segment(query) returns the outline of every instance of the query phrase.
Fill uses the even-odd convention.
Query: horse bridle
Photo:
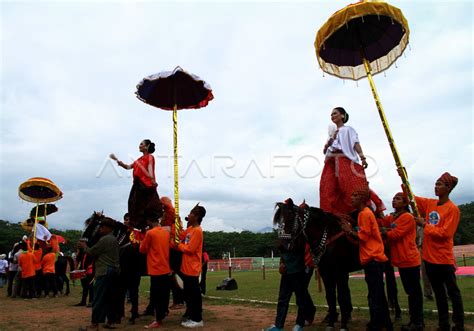
[[[292,206],[295,213],[293,228],[291,233],[286,233],[284,230],[284,222],[282,229],[279,231],[278,236],[281,239],[290,240],[288,245],[288,249],[291,249],[299,236],[303,234],[307,242],[309,243],[309,239],[306,232],[306,226],[307,226],[310,214],[310,211],[305,209],[303,211],[303,221],[301,218],[299,211],[300,208],[296,206]],[[309,244],[310,251],[314,265],[317,267],[326,249],[328,236],[327,230],[327,226],[325,226],[321,239],[318,246],[315,252]]]

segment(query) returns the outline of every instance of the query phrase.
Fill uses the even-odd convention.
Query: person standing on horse
[[[458,207],[449,199],[449,195],[458,183],[458,178],[446,172],[436,181],[434,191],[438,199],[415,197],[420,212],[425,218],[420,217],[416,219],[417,224],[423,228],[424,240],[422,246],[422,258],[425,264],[426,272],[435,294],[439,323],[439,331],[450,330],[448,303],[446,292],[451,300],[453,313],[452,318],[454,325],[453,331],[464,330],[464,312],[462,296],[456,282],[455,269],[455,260],[453,250],[453,241],[460,219],[460,212]]]
[[[155,160],[153,156],[155,149],[155,144],[148,139],[144,139],[139,145],[139,151],[144,154],[131,164],[126,164],[119,160],[112,153],[111,158],[115,159],[118,165],[123,168],[128,170],[133,169],[133,184],[130,193],[128,203],[128,210],[130,218],[130,223],[132,227],[143,229],[147,226],[147,220],[145,214],[153,211],[162,212],[162,208],[157,189],[157,185],[155,174]]]
[[[104,325],[104,328],[115,328],[114,324],[118,321],[117,308],[118,302],[116,302],[114,293],[117,282],[119,271],[119,244],[113,234],[115,226],[115,221],[110,218],[106,217],[100,221],[99,232],[102,236],[96,244],[88,248],[86,242],[79,240],[79,246],[84,249],[85,253],[94,257],[95,261],[95,271],[94,296],[92,304],[92,309],[91,324],[87,329],[98,330],[100,323],[104,323],[107,316],[107,324]]]
[[[330,136],[324,147],[323,152],[326,156],[320,182],[320,208],[327,212],[348,214],[354,210],[351,204],[351,193],[358,189],[367,189],[368,185],[364,170],[368,165],[360,144],[357,132],[352,127],[345,125],[349,119],[349,114],[341,107],[335,107],[331,113],[331,121],[335,124],[337,128]],[[361,161],[362,165],[359,164],[359,156]]]
[[[198,204],[191,211],[186,218],[187,223],[186,236],[183,242],[179,243],[177,247],[179,251],[183,252],[182,262],[180,271],[183,281],[184,298],[186,303],[186,311],[183,317],[182,326],[188,328],[203,327],[202,310],[202,297],[199,285],[199,275],[202,269],[203,230],[202,232],[201,223],[206,214],[206,209]]]
[[[420,269],[421,261],[419,252],[416,243],[416,224],[412,215],[409,211],[408,200],[404,194],[400,192],[393,196],[392,205],[395,210],[392,214],[385,216],[381,222],[382,224],[381,230],[382,234],[386,239],[389,247],[391,264],[398,268],[401,280],[405,291],[408,296],[408,301],[410,320],[409,324],[402,327],[402,330],[423,330],[424,326],[423,317],[423,295],[420,283]]]
[[[383,277],[384,263],[389,260],[384,253],[384,247],[378,225],[374,214],[367,206],[370,197],[368,189],[361,189],[353,192],[351,198],[353,207],[359,211],[358,218],[358,231],[354,232],[350,223],[346,222],[341,222],[341,228],[351,236],[359,239],[359,256],[360,262],[364,269],[365,279],[368,289],[368,300],[370,315],[370,320],[367,326],[367,330],[380,330],[384,328],[389,331],[393,330],[393,326],[390,317],[387,300],[385,294]]]

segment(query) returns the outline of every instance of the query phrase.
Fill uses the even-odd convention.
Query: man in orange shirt
[[[424,239],[422,249],[422,257],[425,263],[426,271],[434,291],[437,305],[439,324],[439,330],[450,330],[448,303],[446,293],[446,289],[451,300],[453,312],[452,319],[454,323],[454,330],[464,330],[464,313],[462,297],[456,282],[455,271],[455,262],[453,250],[453,239],[457,229],[460,219],[460,212],[458,208],[449,198],[449,194],[457,184],[458,179],[446,172],[435,182],[435,194],[439,199],[432,199],[416,197],[416,202],[421,213],[426,215],[426,220],[422,218],[416,218],[417,223],[424,228]]]
[[[150,277],[150,302],[154,305],[155,320],[150,324],[144,327],[151,329],[160,328],[168,310],[168,305],[170,293],[170,278],[171,270],[169,265],[170,233],[160,226],[159,219],[149,219],[147,222],[151,229],[147,231],[144,239],[140,244],[140,253],[146,254],[147,262],[147,270]]]
[[[423,330],[424,326],[423,319],[423,296],[420,281],[420,267],[421,261],[419,252],[416,243],[416,224],[412,215],[409,211],[408,204],[408,200],[404,194],[400,192],[393,197],[392,204],[395,212],[383,218],[381,231],[386,236],[390,251],[391,261],[392,265],[398,267],[401,281],[408,297],[410,320],[408,325],[402,326],[401,330],[414,331]]]
[[[28,250],[28,246],[26,242],[22,242],[20,245],[22,252],[19,258],[18,264],[21,269],[22,289],[22,295],[25,299],[27,298],[32,299],[36,297],[35,282],[35,266],[36,258],[32,251]]]
[[[393,330],[393,326],[390,317],[387,300],[385,294],[383,277],[384,263],[389,260],[384,253],[384,247],[377,222],[374,213],[366,206],[369,199],[369,191],[366,189],[361,189],[353,192],[351,199],[352,206],[359,211],[358,218],[358,224],[359,230],[355,233],[349,224],[344,221],[341,225],[342,229],[359,240],[359,256],[361,265],[364,267],[365,279],[368,289],[368,302],[370,314],[370,320],[367,326],[367,330],[380,330],[384,328],[389,331]]]
[[[181,325],[187,328],[203,327],[202,312],[202,298],[199,283],[199,277],[202,267],[203,232],[200,225],[203,218],[206,214],[205,208],[197,204],[191,211],[186,219],[187,223],[186,237],[183,242],[178,245],[177,249],[183,252],[182,262],[180,270],[184,286],[184,296],[186,304],[186,311],[183,317],[183,321]]]
[[[43,271],[43,276],[45,288],[45,296],[48,296],[50,289],[53,293],[53,297],[57,297],[57,288],[55,272],[56,253],[54,252],[52,247],[46,247],[46,253],[43,257],[41,263]]]

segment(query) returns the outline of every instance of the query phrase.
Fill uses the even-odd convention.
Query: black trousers
[[[303,277],[303,304],[305,308],[305,311],[303,312],[305,320],[308,321],[313,321],[315,316],[316,310],[316,308],[309,292],[309,286],[312,276],[314,272],[314,268],[310,268],[308,267],[305,271]]]
[[[198,322],[202,321],[202,299],[201,292],[199,284],[199,276],[191,276],[180,274],[183,281],[184,289],[183,288],[184,299],[186,303],[186,309],[185,316],[193,321]]]
[[[384,262],[384,271],[386,284],[386,288],[387,300],[390,307],[396,310],[396,316],[401,315],[401,311],[398,300],[398,292],[394,269],[390,261]]]
[[[283,328],[285,323],[286,317],[288,312],[289,304],[292,294],[295,293],[296,299],[296,303],[298,308],[296,322],[299,326],[304,326],[305,322],[305,318],[304,314],[305,310],[304,301],[304,291],[305,287],[304,282],[304,271],[292,274],[284,274],[281,276],[278,300],[277,309],[277,315],[275,321],[275,326],[278,328]]]
[[[46,273],[43,275],[44,283],[44,291],[46,296],[48,296],[51,290],[52,293],[53,291],[53,295],[57,295],[58,289],[57,291],[56,277],[54,273]]]
[[[87,301],[87,297],[89,296],[89,303],[92,303],[93,299],[93,289],[94,287],[92,283],[93,279],[93,275],[87,275],[87,276],[81,279],[82,293],[81,303],[86,305]]]
[[[423,326],[423,295],[420,282],[420,265],[415,267],[405,268],[399,268],[399,272],[402,283],[405,291],[408,296],[408,301],[410,320],[410,324],[413,324],[417,326]]]
[[[139,289],[141,277],[138,271],[133,273],[121,273],[119,277],[119,287],[118,289],[120,297],[120,307],[119,316],[124,318],[125,314],[125,310],[124,308],[126,296],[127,291],[128,291],[131,304],[131,318],[133,319],[138,318],[139,314],[138,311]]]
[[[17,274],[17,273],[16,269],[15,271],[9,271],[7,277],[7,296],[12,296],[13,294],[13,285],[15,278]]]
[[[440,330],[450,330],[448,303],[446,293],[447,292],[451,300],[453,313],[452,319],[457,330],[464,330],[464,311],[462,297],[456,282],[454,265],[434,264],[425,261],[426,272],[435,295],[438,313],[439,325]]]
[[[368,325],[368,330],[379,330],[384,327],[388,330],[393,330],[392,322],[391,322],[384,286],[383,276],[384,268],[384,263],[372,261],[365,265],[364,264],[365,279],[368,289],[368,302],[370,314],[370,321]]]
[[[153,306],[156,321],[161,321],[165,318],[168,311],[168,306],[170,294],[170,277],[167,273],[166,275],[150,276],[150,295]]]
[[[341,320],[346,323],[349,319],[353,309],[349,285],[349,272],[341,270],[334,270],[329,267],[325,268],[320,268],[319,270],[324,283],[326,299],[328,306],[328,310],[330,317],[333,320],[329,322],[335,322],[337,318],[336,291],[337,289],[337,301],[339,304],[341,312]]]
[[[32,277],[22,278],[22,297],[25,298],[29,298],[31,299],[36,297],[35,280],[36,277],[34,276],[30,276]]]

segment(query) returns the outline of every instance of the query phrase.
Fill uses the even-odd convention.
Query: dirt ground
[[[73,307],[75,303],[79,302],[80,286],[72,287],[70,296],[61,296],[57,298],[42,298],[30,300],[6,298],[4,288],[0,290],[0,330],[52,330],[56,331],[63,330],[77,330],[90,324],[91,309],[84,307]],[[200,329],[213,330],[260,330],[271,325],[274,318],[274,309],[259,307],[253,307],[238,305],[219,305],[214,302],[208,302],[205,298],[203,315],[205,327]],[[185,310],[172,310],[163,325],[163,330],[185,330],[180,324],[181,316]],[[152,316],[143,316],[136,320],[136,325],[128,325],[126,320],[119,325],[117,329],[132,330],[144,330],[144,326],[152,321]],[[147,304],[146,298],[140,298],[140,313],[144,310]],[[126,311],[130,310],[130,305],[126,305]]]
[[[91,309],[84,307],[74,307],[73,305],[79,301],[80,286],[72,287],[70,296],[61,296],[57,298],[43,298],[30,300],[6,298],[5,288],[0,289],[0,331],[9,330],[52,330],[56,331],[69,330],[77,330],[90,324]],[[217,300],[204,298],[203,303],[203,310],[204,327],[196,330],[261,330],[273,324],[275,316],[275,306],[269,306],[238,304],[223,304]],[[179,324],[184,310],[172,310],[164,322],[162,330],[186,330]],[[136,325],[127,325],[127,318],[118,326],[117,330],[144,330],[144,326],[152,321],[152,316],[143,316],[136,320]],[[354,310],[351,325],[351,330],[364,330],[367,319],[367,312]],[[315,323],[310,327],[304,330],[326,330],[322,320],[325,315],[325,309],[318,309]],[[294,308],[291,308],[287,318],[286,329],[290,331],[294,324],[295,318]],[[140,297],[140,313],[144,310],[147,304],[147,298]],[[425,330],[435,330],[435,327],[429,327]],[[128,315],[129,306],[127,304],[126,309]],[[434,321],[437,316],[433,316]]]

